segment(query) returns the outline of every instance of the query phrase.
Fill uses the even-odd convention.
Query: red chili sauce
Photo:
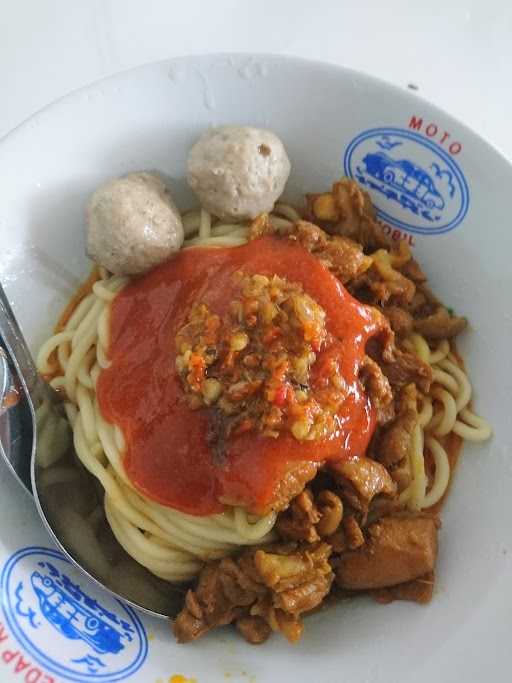
[[[298,244],[274,237],[264,237],[237,248],[194,248],[182,251],[174,258],[127,285],[113,301],[111,313],[110,367],[101,372],[97,386],[99,405],[104,418],[122,428],[126,443],[124,465],[128,476],[138,490],[149,498],[189,514],[206,515],[220,512],[225,508],[221,501],[234,501],[255,511],[267,509],[272,503],[277,486],[291,462],[338,460],[364,454],[375,426],[374,409],[357,376],[367,340],[382,328],[382,323],[374,311],[355,300],[335,277],[313,256]],[[326,311],[326,325],[334,341],[319,353],[315,365],[319,370],[335,353],[342,374],[351,389],[338,414],[338,429],[330,439],[298,442],[289,432],[273,438],[254,431],[230,436],[222,462],[218,462],[208,444],[209,414],[207,409],[191,410],[186,402],[182,385],[175,369],[176,350],[175,337],[195,302],[201,301],[222,317],[236,294],[233,275],[237,270],[247,274],[277,275],[302,284],[303,289]]]

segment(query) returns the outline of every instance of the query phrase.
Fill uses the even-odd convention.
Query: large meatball
[[[162,262],[181,247],[184,237],[184,233],[181,218],[168,189],[161,179],[151,174],[143,172],[136,172],[109,181],[98,188],[90,198],[87,211],[87,255],[113,274],[133,275],[145,272]]]
[[[262,212],[271,212],[275,202],[282,193],[290,172],[290,163],[283,144],[275,134],[266,130],[248,127],[225,126],[207,131],[195,144],[191,149],[188,160],[188,182],[204,208],[220,218],[227,219],[250,219]]]

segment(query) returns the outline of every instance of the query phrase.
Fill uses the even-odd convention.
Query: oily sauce
[[[177,256],[127,285],[113,301],[111,312],[110,366],[101,373],[97,386],[99,405],[104,418],[122,428],[126,444],[124,464],[128,476],[139,491],[151,499],[190,514],[207,515],[223,511],[225,503],[243,505],[255,512],[270,508],[278,485],[292,462],[322,461],[353,457],[364,453],[375,426],[374,410],[357,376],[368,338],[378,333],[386,322],[378,313],[355,300],[316,258],[295,242],[274,237],[264,237],[237,248],[192,248],[179,252]],[[316,365],[319,369],[334,355],[341,373],[349,387],[349,393],[337,416],[338,429],[332,437],[323,441],[298,441],[290,434],[282,434],[277,438],[265,437],[255,431],[231,436],[223,448],[224,455],[220,460],[212,447],[212,430],[215,420],[212,409],[191,410],[186,403],[181,382],[175,370],[175,337],[188,315],[193,304],[199,301],[206,303],[211,311],[223,316],[237,293],[234,275],[238,270],[246,274],[276,275],[301,284],[303,288],[326,312],[327,329],[334,341],[318,354]]]

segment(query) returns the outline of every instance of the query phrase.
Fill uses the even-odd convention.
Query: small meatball
[[[282,193],[290,172],[290,162],[280,139],[270,131],[249,127],[224,126],[220,128],[208,130],[195,144],[189,153],[187,180],[204,208],[220,218],[238,220],[255,218],[258,214],[271,211],[277,199]]]
[[[86,248],[88,256],[113,274],[126,275],[133,275],[145,272],[166,260],[181,247],[184,237],[183,227],[180,215],[165,184],[156,176],[143,172],[136,172],[107,182],[98,188],[90,198],[87,210],[87,244]]]

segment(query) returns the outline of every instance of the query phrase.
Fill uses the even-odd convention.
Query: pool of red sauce
[[[315,257],[293,241],[265,237],[236,248],[195,248],[182,251],[176,257],[129,284],[114,300],[111,313],[110,365],[99,377],[97,392],[100,409],[107,420],[120,426],[127,442],[124,463],[127,474],[137,489],[153,500],[191,514],[206,515],[222,511],[224,507],[221,501],[242,504],[255,511],[266,509],[272,502],[277,487],[291,463],[298,461],[322,461],[349,458],[365,452],[375,425],[374,411],[358,379],[358,371],[368,337],[377,333],[382,325],[371,310],[355,300]],[[204,409],[193,411],[187,406],[180,381],[175,371],[175,336],[195,301],[204,301],[212,311],[222,315],[237,292],[232,275],[241,269],[245,274],[278,275],[301,285],[326,311],[327,328],[335,340],[319,353],[313,371],[318,379],[325,362],[333,356],[351,390],[338,415],[338,431],[325,441],[296,441],[290,433],[272,439],[253,432],[231,437],[227,444],[225,457],[219,463],[208,443],[209,411]]]

